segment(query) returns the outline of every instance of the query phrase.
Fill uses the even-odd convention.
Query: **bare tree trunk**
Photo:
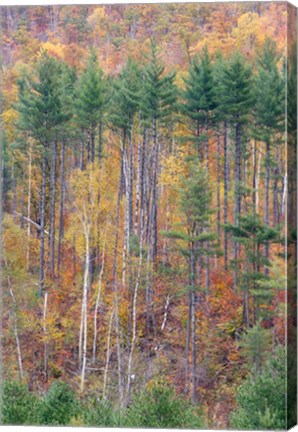
[[[22,214],[21,221],[21,227],[23,230],[24,226],[24,204],[25,186],[25,180],[26,166],[24,162],[23,164],[23,168],[22,185],[21,203],[21,216]]]
[[[266,143],[266,157],[265,166],[266,170],[265,179],[265,208],[264,223],[269,226],[269,195],[270,173],[270,145],[269,138]],[[270,242],[266,241],[265,246],[265,257],[267,261],[269,258],[269,243]],[[269,273],[269,269],[268,265],[265,265],[265,274],[268,275]]]
[[[221,134],[217,133],[217,154],[216,158],[217,164],[216,164],[217,184],[217,234],[220,242],[221,224],[221,203],[220,182],[220,166],[221,154],[220,139],[220,135]]]
[[[119,236],[119,219],[121,196],[121,192],[123,169],[124,147],[124,143],[123,141],[121,152],[121,163],[119,180],[118,189],[118,193],[116,213],[115,230],[116,230],[115,235],[114,253],[113,262],[113,270],[112,274],[113,282],[113,287],[115,298],[115,327],[117,343],[118,370],[118,381],[119,401],[119,405],[121,409],[123,405],[124,388],[123,377],[122,357],[120,339],[120,334],[119,311],[119,296],[118,292],[117,269],[118,240]]]
[[[241,210],[241,158],[242,154],[241,147],[241,131],[239,123],[236,124],[235,133],[236,136],[235,141],[235,155],[234,178],[234,202],[235,200],[234,209],[234,223],[237,227],[239,222],[239,217]],[[238,260],[239,246],[237,241],[235,239],[234,244],[234,291],[236,291],[238,284],[238,266],[237,262]]]
[[[186,359],[185,366],[185,387],[184,389],[185,393],[188,393],[189,387],[189,361],[190,345],[190,341],[191,321],[191,294],[189,291],[188,298],[188,310],[187,331],[186,341],[185,354],[185,361]],[[191,272],[190,268],[189,271]]]
[[[141,186],[142,167],[141,154],[141,138],[139,133],[138,138],[137,159],[137,175],[136,190],[135,211],[134,233],[136,235],[138,234],[139,220],[139,208],[140,204]]]
[[[50,234],[49,238],[50,242],[50,273],[53,278],[55,274],[55,212],[56,190],[56,172],[57,150],[57,140],[56,138],[53,140],[52,147],[51,171],[50,178],[50,231],[49,229]]]
[[[87,299],[89,284],[90,255],[89,239],[90,233],[90,228],[85,220],[84,226],[85,242],[85,263],[84,278],[83,289],[82,306],[81,327],[80,334],[82,334],[82,346],[81,350],[82,354],[81,380],[80,388],[82,392],[84,391],[86,370],[87,360]],[[85,216],[88,217],[88,215]]]
[[[102,287],[102,280],[104,271],[105,261],[105,250],[106,238],[105,238],[103,243],[102,256],[101,267],[98,284],[98,288],[94,313],[94,325],[93,346],[93,351],[92,362],[95,363],[96,359],[97,339],[97,319],[99,306],[101,297]]]
[[[103,148],[103,127],[102,120],[100,120],[98,128],[98,135],[99,143],[98,154],[99,160],[100,162],[102,158]]]
[[[48,351],[47,332],[47,327],[46,323],[47,315],[48,292],[46,290],[44,297],[44,301],[43,320],[43,332],[45,340],[44,343],[44,366],[45,382],[49,381],[48,380]]]
[[[143,226],[141,226],[140,235],[139,249],[140,249],[139,257],[138,272],[135,285],[133,301],[132,320],[132,334],[131,347],[128,360],[127,375],[127,383],[126,400],[128,404],[130,396],[131,376],[132,362],[135,345],[136,341],[137,319],[137,304],[138,292],[140,283],[142,263],[143,257]]]
[[[59,226],[58,249],[58,253],[57,264],[58,274],[60,274],[60,270],[62,261],[62,243],[64,235],[64,187],[65,189],[64,180],[65,158],[65,140],[66,139],[62,138],[61,149],[61,155],[60,178],[60,186],[59,209]]]
[[[228,168],[229,170],[228,163],[228,157],[227,126],[226,121],[224,124],[224,216],[224,224],[226,225],[228,221]],[[224,232],[224,260],[225,270],[229,269],[228,268],[228,235],[226,229]]]
[[[8,263],[6,258],[4,254],[3,258],[7,271],[7,281],[10,295],[12,299],[14,315],[13,320],[14,323],[13,326],[14,335],[15,337],[17,354],[19,371],[20,381],[23,381],[24,376],[23,365],[22,355],[21,351],[21,347],[19,337],[17,321],[17,304],[14,293],[12,287],[11,281],[8,270]]]
[[[94,163],[95,157],[95,130],[93,126],[90,133],[90,145],[91,147],[90,152],[91,162]]]
[[[114,318],[115,310],[113,309],[110,316],[108,332],[107,341],[106,360],[104,372],[103,391],[103,397],[105,400],[106,394],[107,380],[107,376],[109,364],[110,354],[111,336],[113,320]]]
[[[257,142],[255,138],[254,137],[253,152],[253,182],[252,187],[253,191],[252,192],[252,196],[253,212],[256,213],[256,196],[257,178]]]
[[[27,215],[28,221],[31,217],[31,188],[32,158],[32,146],[31,141],[30,139],[29,156],[28,177],[28,192],[27,211]],[[26,263],[27,271],[29,271],[30,267],[30,242],[31,230],[31,226],[30,222],[28,222],[27,227],[27,242],[26,259]]]
[[[191,272],[190,277],[190,284],[192,287],[190,294],[190,312],[191,334],[192,356],[192,371],[191,375],[192,379],[192,400],[195,405],[198,401],[197,386],[197,350],[196,343],[197,345],[196,338],[196,295],[195,291],[196,277],[196,269],[195,250],[195,246],[194,242],[191,242],[190,247],[190,268]]]
[[[41,204],[40,225],[41,229],[40,230],[40,256],[39,279],[39,292],[40,298],[43,294],[44,282],[44,267],[45,245],[45,215],[46,193],[46,164],[47,160],[46,155],[46,150],[47,149],[43,148],[42,165],[42,175],[41,198]]]
[[[258,163],[257,171],[256,184],[256,213],[259,213],[259,189],[260,181],[261,163],[261,152],[259,152]]]

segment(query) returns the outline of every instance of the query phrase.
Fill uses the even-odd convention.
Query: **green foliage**
[[[78,81],[75,104],[75,109],[76,111],[78,124],[83,128],[92,128],[94,129],[99,122],[103,115],[106,99],[106,87],[103,72],[99,67],[95,53],[91,52],[86,67]]]
[[[285,113],[284,109],[285,93],[285,81],[278,69],[278,62],[280,58],[276,51],[276,43],[270,39],[266,39],[265,43],[262,51],[258,53],[257,61],[258,71],[255,82],[256,90],[256,103],[255,108],[257,127],[257,134],[258,138],[266,142],[272,136],[273,132],[283,131],[285,126],[284,121]]]
[[[74,393],[72,389],[65,383],[61,382],[54,382],[47,393],[41,402],[40,413],[40,424],[53,425],[65,425],[69,424],[71,419],[78,411],[79,406]]]
[[[20,114],[19,127],[24,130],[29,131],[36,140],[46,148],[57,131],[58,126],[65,121],[65,114],[62,109],[61,95],[62,91],[61,85],[62,81],[58,78],[61,71],[61,66],[58,61],[51,57],[45,52],[43,52],[40,59],[35,68],[35,78],[30,78],[24,75],[19,81],[19,100],[17,107]]]
[[[151,57],[149,62],[145,67],[143,73],[143,96],[141,104],[141,108],[144,116],[147,120],[158,119],[162,122],[169,118],[173,111],[176,98],[177,90],[174,83],[175,75],[173,72],[165,74],[165,67],[159,59],[156,44],[152,42],[151,47]]]
[[[133,125],[134,116],[139,108],[141,87],[141,73],[140,69],[136,63],[129,58],[119,77],[113,80],[113,85],[112,94],[109,119],[113,128],[119,129],[126,135],[129,133]]]
[[[114,411],[111,403],[107,400],[100,400],[94,397],[95,398],[90,398],[83,404],[82,408],[82,412],[84,425],[89,426],[111,427],[119,425],[119,417],[118,413]]]
[[[230,232],[236,241],[244,246],[245,253],[243,271],[242,269],[240,284],[243,291],[249,292],[253,295],[257,305],[263,304],[268,306],[272,299],[274,292],[270,284],[269,277],[261,271],[264,266],[270,267],[270,261],[264,257],[262,247],[267,243],[274,243],[279,242],[279,233],[278,229],[269,226],[263,223],[259,215],[255,214],[248,214],[244,216],[239,216],[238,225],[225,225],[226,231]],[[258,318],[268,316],[268,310],[264,308],[262,311],[258,307]]]
[[[264,329],[259,322],[255,326],[247,330],[245,334],[242,336],[240,344],[242,351],[246,359],[246,361],[250,369],[255,371],[257,374],[261,371],[264,364],[270,354],[270,350],[272,343],[272,333],[270,329]]]
[[[246,62],[244,58],[238,53],[235,53],[228,62],[222,64],[220,69],[219,67],[220,74],[218,78],[220,81],[220,90],[218,94],[218,101],[219,111],[225,111],[227,117],[232,123],[243,124],[248,120],[251,108],[254,101],[254,95],[252,89],[252,74],[251,67]]]
[[[27,385],[17,382],[4,381],[3,388],[3,401],[2,405],[3,425],[29,425],[38,424],[38,418],[39,402],[37,397],[33,393],[29,392]]]
[[[132,404],[128,409],[124,421],[124,426],[131,427],[169,428],[202,428],[203,424],[201,413],[187,401],[177,396],[172,388],[163,384],[155,384],[150,388],[148,388],[134,397]]]
[[[251,373],[241,385],[238,389],[236,398],[238,407],[232,415],[231,420],[232,427],[238,429],[253,429],[257,430],[268,429],[286,429],[286,382],[285,359],[285,347],[277,347],[274,357],[268,360],[260,374]]]

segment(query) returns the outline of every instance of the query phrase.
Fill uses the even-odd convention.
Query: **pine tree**
[[[25,77],[19,81],[19,101],[17,108],[20,114],[19,128],[23,130],[29,131],[36,142],[37,150],[40,155],[42,168],[41,167],[42,175],[40,215],[40,253],[39,276],[39,292],[41,297],[43,292],[44,282],[45,249],[46,197],[47,165],[51,148],[56,137],[59,125],[61,125],[65,119],[60,98],[61,90],[58,77],[60,72],[60,66],[57,61],[52,58],[45,52],[43,52],[39,61],[36,66],[35,71],[36,76],[33,80]]]
[[[251,69],[240,54],[236,52],[226,64],[221,73],[221,99],[219,102],[219,109],[226,112],[227,120],[231,128],[235,145],[234,148],[234,224],[237,225],[241,209],[243,190],[243,176],[242,176],[244,160],[246,156],[246,148],[245,131],[246,125],[249,120],[251,109],[253,103],[254,97],[252,90],[252,84]],[[237,273],[238,247],[237,240],[234,243],[234,263],[235,267],[234,276],[234,289],[237,290],[238,280]]]
[[[199,59],[194,61],[188,69],[188,76],[185,80],[186,87],[183,94],[184,103],[182,107],[182,111],[189,120],[189,124],[192,134],[191,140],[194,140],[199,156],[201,161],[205,160],[208,168],[209,154],[208,148],[209,136],[209,128],[213,121],[213,115],[216,104],[215,82],[214,78],[213,67],[208,52],[207,47],[205,47],[203,52]],[[205,143],[205,152],[203,147]]]
[[[186,388],[188,384],[188,360],[190,344],[191,339],[192,355],[192,368],[191,372],[192,390],[192,398],[194,403],[198,403],[198,397],[197,388],[198,384],[197,373],[197,344],[196,305],[198,301],[198,294],[201,298],[204,291],[207,295],[207,288],[203,283],[201,279],[202,262],[201,258],[209,254],[214,254],[214,249],[217,245],[215,241],[217,236],[213,233],[209,232],[209,219],[212,212],[210,209],[211,200],[211,196],[206,169],[202,164],[200,164],[196,156],[188,165],[188,176],[182,179],[181,200],[181,210],[183,214],[184,224],[181,231],[168,231],[163,234],[181,243],[179,247],[180,253],[187,259],[188,267],[188,283],[187,287],[188,295],[188,330],[186,346]]]
[[[261,270],[265,267],[269,267],[270,263],[267,258],[263,256],[263,249],[266,244],[279,241],[279,234],[278,230],[270,227],[262,223],[260,216],[255,214],[249,214],[245,216],[238,216],[238,225],[226,225],[225,228],[228,232],[232,233],[234,241],[243,246],[244,250],[243,269],[240,273],[239,283],[242,293],[243,321],[244,327],[249,327],[261,318],[264,318],[264,306],[269,309],[273,295],[273,293],[265,283],[268,278]],[[253,299],[254,310],[249,309]],[[261,312],[260,305],[263,305],[263,312]]]
[[[209,171],[209,149],[210,127],[214,120],[213,116],[215,107],[215,85],[213,69],[208,53],[207,47],[205,47],[202,54],[199,59],[194,62],[189,69],[189,78],[185,80],[186,86],[184,93],[185,103],[182,110],[191,121],[190,127],[193,131],[193,138],[195,142],[200,160],[205,162],[207,171]],[[206,262],[206,286],[208,292],[210,285],[209,255],[207,253]]]
[[[141,105],[140,107],[144,121],[147,126],[151,125],[152,137],[151,162],[144,161],[145,165],[149,164],[148,171],[149,176],[146,180],[147,184],[147,224],[146,228],[147,238],[147,268],[149,269],[151,262],[154,267],[156,265],[158,232],[158,173],[160,168],[159,161],[159,157],[162,151],[161,145],[158,134],[160,128],[166,124],[168,126],[171,120],[175,106],[176,100],[175,74],[171,72],[165,74],[165,67],[159,58],[156,44],[152,40],[151,45],[151,52],[148,64],[145,65],[143,73],[143,84]],[[153,288],[147,270],[146,297],[146,319],[147,335],[150,330],[150,316],[154,326],[154,315],[150,312],[153,295]]]
[[[95,158],[95,136],[96,128],[99,127],[99,133],[98,154],[101,158],[102,150],[102,130],[106,105],[106,83],[103,72],[99,67],[96,55],[92,50],[86,66],[78,81],[75,104],[78,124],[87,136],[87,154],[89,162],[94,162]]]
[[[270,224],[269,215],[270,179],[270,173],[274,164],[272,157],[272,149],[281,143],[280,134],[283,133],[285,127],[284,120],[285,82],[278,68],[278,63],[281,57],[277,54],[276,47],[276,43],[267,38],[262,51],[258,53],[257,61],[258,73],[255,80],[256,103],[255,107],[256,125],[255,136],[261,141],[265,142],[266,146],[265,167],[265,205],[264,224]],[[267,243],[265,249],[265,255],[268,260],[269,257],[269,244]],[[265,270],[267,275],[269,270],[267,266]]]

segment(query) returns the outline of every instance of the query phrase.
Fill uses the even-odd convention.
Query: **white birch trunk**
[[[113,311],[111,313],[109,324],[107,341],[106,360],[106,362],[104,372],[103,392],[103,398],[107,397],[106,396],[107,378],[108,369],[109,365],[110,353],[111,335],[113,320],[115,311],[113,308]]]
[[[10,295],[12,299],[14,312],[14,319],[13,317],[14,323],[14,333],[16,345],[17,354],[19,371],[20,379],[22,381],[24,377],[23,366],[22,356],[20,343],[18,331],[17,320],[17,315],[16,313],[17,305],[14,293],[12,287],[11,280],[9,275],[7,272],[7,281]],[[4,262],[8,273],[8,264],[6,258],[7,257],[4,257]]]
[[[80,335],[82,339],[81,344],[81,359],[82,357],[81,364],[82,364],[81,369],[81,383],[80,388],[82,392],[84,391],[87,359],[87,301],[89,278],[90,257],[89,244],[90,227],[88,225],[86,221],[84,221],[85,246],[85,260],[84,281],[83,286],[82,309],[81,324]]]
[[[103,244],[102,258],[101,267],[98,284],[98,288],[94,313],[94,324],[93,345],[93,355],[92,360],[94,364],[96,360],[97,337],[97,322],[98,310],[100,302],[102,289],[102,280],[104,271],[105,259],[105,249],[106,239],[105,237]]]
[[[128,360],[127,375],[127,379],[126,400],[128,404],[130,395],[131,377],[131,373],[133,356],[136,340],[137,318],[136,314],[137,312],[137,304],[138,292],[140,283],[143,255],[142,251],[143,245],[143,228],[141,225],[140,239],[139,246],[140,250],[139,259],[138,272],[134,292],[133,302],[132,325],[132,334],[131,347]],[[142,214],[141,217],[142,220]]]

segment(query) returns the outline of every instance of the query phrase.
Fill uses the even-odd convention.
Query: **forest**
[[[206,3],[80,6],[13,6],[1,8],[1,74],[2,207],[3,363],[4,367],[2,413],[4,424],[41,424],[46,425],[261,429],[283,429],[294,422],[295,396],[286,393],[286,377],[295,382],[295,368],[286,349],[295,333],[296,202],[294,197],[296,160],[296,104],[288,96],[296,94],[297,67],[295,53],[296,11],[286,2],[241,2],[237,3]]]

